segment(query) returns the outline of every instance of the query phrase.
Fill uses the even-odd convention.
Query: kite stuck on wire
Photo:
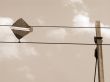
[[[21,18],[19,19],[12,25],[11,29],[12,31],[19,41],[19,44],[21,42],[20,39],[21,39],[28,34],[33,31],[33,28],[26,23],[26,22]]]

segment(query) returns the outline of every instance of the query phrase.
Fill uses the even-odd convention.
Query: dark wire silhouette
[[[84,43],[60,43],[46,42],[19,42],[22,43],[37,44],[57,44],[70,45],[96,45],[96,44]],[[66,26],[30,26],[30,27],[43,28],[53,28],[51,27],[60,28],[68,28],[66,29],[71,28],[101,28],[99,27],[80,27]],[[8,42],[0,41],[0,43],[19,43],[17,42]],[[0,27],[5,26],[15,27],[12,25],[0,25]],[[110,27],[100,27],[103,28],[110,29]],[[97,44],[99,45],[110,45],[110,44]]]
[[[51,44],[49,45],[53,44],[64,45],[98,45],[96,44],[84,43],[62,43],[64,42],[59,43],[55,42],[56,43],[52,42],[19,42],[21,43],[25,44],[23,43],[28,44]],[[15,43],[19,43],[17,42],[12,42],[0,41],[0,43],[10,43],[14,44]],[[97,44],[100,45],[110,45],[110,44]]]
[[[43,28],[69,28],[67,29],[72,28],[100,28],[100,27],[80,27],[68,26],[35,26],[37,25],[33,26],[29,25],[31,27],[40,28],[38,27]],[[12,25],[0,25],[0,27],[4,26],[8,26],[13,27]],[[101,28],[110,29],[110,27],[102,27]]]

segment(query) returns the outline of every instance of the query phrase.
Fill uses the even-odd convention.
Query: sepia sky
[[[57,45],[53,44],[49,45],[33,44],[1,44],[0,42],[0,82],[92,82],[94,81],[94,77],[95,59],[94,54],[95,46],[69,45]],[[100,20],[101,22],[101,26],[109,26],[110,24],[109,20],[110,9],[109,11],[110,5],[110,1],[108,0],[0,0],[0,25],[12,25],[17,19],[22,18],[30,25],[51,25],[76,26],[80,26],[85,27],[90,26],[94,26],[96,20]],[[89,43],[94,43],[95,29],[79,29],[73,28],[75,29],[57,28],[42,28],[38,27],[40,28],[33,28],[33,32],[23,38],[21,41],[32,41],[53,42],[68,42]],[[106,82],[110,82],[110,77],[109,79],[110,73],[110,66],[109,62],[110,62],[109,58],[110,58],[109,52],[110,50],[110,46],[103,46],[104,63],[105,81]],[[14,35],[9,27],[3,26],[5,27],[0,27],[0,41],[18,41]],[[110,43],[110,30],[108,29],[102,29],[103,43]],[[97,79],[96,80],[96,82],[98,82]]]

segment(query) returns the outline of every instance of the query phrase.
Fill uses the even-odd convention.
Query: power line
[[[94,27],[80,27],[68,26],[30,26],[33,27],[38,27],[49,28],[53,27],[58,28],[96,28]],[[106,28],[110,29],[110,27],[100,27],[102,28]],[[97,28],[99,28],[98,26]]]
[[[29,27],[40,28],[38,27],[43,28],[53,28],[51,27],[58,28],[98,28],[100,27],[80,27],[68,26],[38,26],[34,25],[36,26],[31,26]],[[0,25],[0,27],[4,26],[8,26],[13,27],[15,26],[9,25]],[[110,27],[101,27],[101,28],[110,29]]]
[[[64,42],[60,43],[55,42],[57,43],[51,42],[20,42],[22,44],[52,44],[65,45],[96,45],[96,44],[84,43],[62,43]],[[4,43],[17,44],[18,42],[10,42],[0,41],[0,43]],[[97,44],[98,45],[108,45],[109,47],[110,44]]]

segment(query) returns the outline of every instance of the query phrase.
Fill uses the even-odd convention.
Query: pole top
[[[95,25],[95,27],[100,27],[100,20],[96,20]]]

